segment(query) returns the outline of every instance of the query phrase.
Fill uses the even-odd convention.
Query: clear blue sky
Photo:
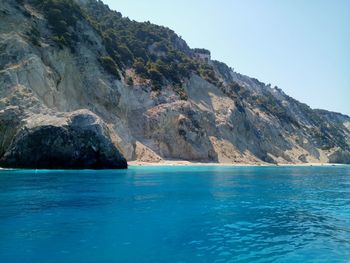
[[[238,72],[278,86],[291,96],[309,105],[313,108],[321,108],[344,113],[350,115],[350,1],[346,0],[237,0],[178,0],[174,1],[154,0],[104,0],[111,8],[136,21],[149,21],[153,23],[166,26],[172,29],[185,40],[192,47],[202,47],[211,50],[213,58],[226,63]]]

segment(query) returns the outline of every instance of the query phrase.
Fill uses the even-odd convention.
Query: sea
[[[136,262],[321,262],[350,262],[350,165],[302,167],[297,166],[245,167],[211,166],[132,166],[127,170],[109,170],[103,171],[81,170],[72,171],[62,170],[0,170],[0,263],[19,263]]]

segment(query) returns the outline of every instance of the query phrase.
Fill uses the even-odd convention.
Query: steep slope
[[[254,79],[237,73],[223,63],[211,60],[209,51],[202,49],[192,49],[179,37],[172,30],[149,23],[138,23],[122,17],[120,13],[111,10],[100,1],[90,0],[42,0],[1,0],[0,17],[0,156],[6,165],[6,156],[16,156],[15,162],[20,165],[25,157],[12,154],[21,138],[24,129],[35,129],[40,126],[67,127],[72,115],[79,114],[83,108],[86,114],[92,116],[99,125],[97,137],[106,139],[97,149],[78,134],[71,137],[73,142],[78,136],[88,147],[77,152],[84,152],[76,160],[86,160],[86,158],[109,160],[110,156],[106,157],[101,154],[109,151],[111,142],[127,160],[158,161],[162,159],[178,159],[208,162],[280,163],[333,162],[350,163],[350,118],[344,115],[312,109],[288,96],[281,89],[271,87]],[[58,147],[48,139],[48,147]],[[76,147],[67,151],[77,151]]]

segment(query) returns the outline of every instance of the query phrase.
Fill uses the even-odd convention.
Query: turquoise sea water
[[[345,166],[331,167],[132,167],[127,171],[42,171],[26,170],[0,171],[0,263],[49,262],[190,262],[350,262],[350,166]]]

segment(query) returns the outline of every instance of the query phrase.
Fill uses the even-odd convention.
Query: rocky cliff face
[[[0,165],[21,167],[98,168],[117,168],[126,167],[126,160],[157,161],[164,159],[179,159],[205,162],[242,163],[277,163],[331,162],[350,163],[350,118],[344,115],[318,110],[314,110],[284,94],[282,90],[265,85],[257,80],[237,73],[222,63],[215,61],[197,61],[191,50],[182,39],[175,37],[170,38],[174,51],[165,51],[158,41],[145,48],[152,60],[158,61],[171,52],[180,52],[186,61],[199,68],[191,67],[182,75],[177,74],[172,81],[165,77],[159,77],[153,68],[148,69],[147,74],[138,74],[138,63],[121,62],[111,71],[107,60],[100,60],[112,54],[104,36],[95,25],[93,18],[98,18],[98,13],[91,15],[95,1],[91,0],[71,2],[76,5],[81,15],[75,14],[76,22],[67,29],[71,34],[69,45],[53,35],[53,28],[44,12],[35,1],[1,0],[0,11]],[[100,13],[104,16],[112,11],[103,6]]]

